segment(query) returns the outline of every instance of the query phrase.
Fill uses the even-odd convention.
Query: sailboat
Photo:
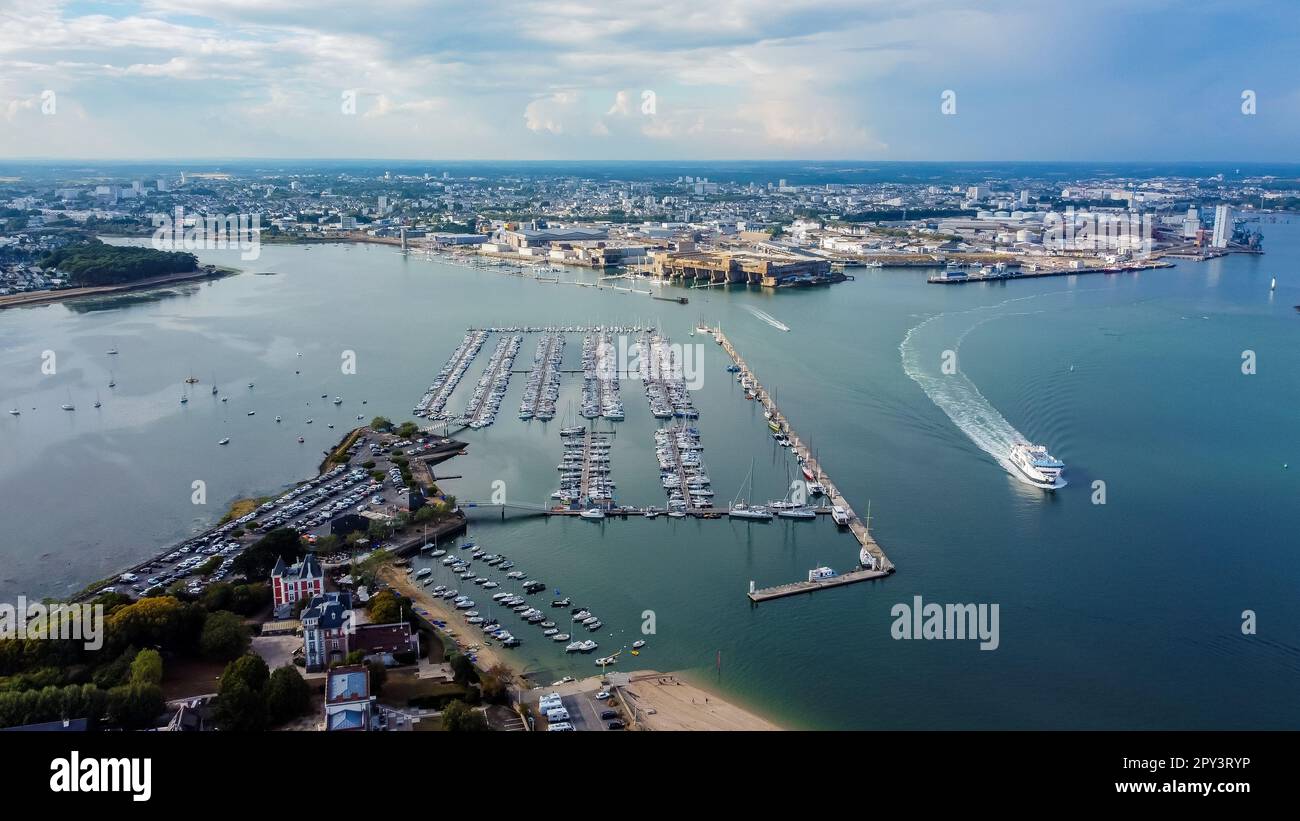
[[[110,371],[110,380],[108,386],[110,389],[115,388],[116,384],[115,380],[115,376]]]
[[[1270,291],[1275,290],[1276,288],[1276,284],[1277,282],[1276,277],[1271,278]]]
[[[75,411],[75,407],[71,400],[70,389],[68,391],[68,401],[61,405],[61,409],[67,411]]]
[[[100,408],[102,403],[101,404],[100,398],[98,392],[97,392],[95,401],[93,407],[96,408]]]
[[[211,394],[215,396],[218,394],[218,388],[215,382],[215,373],[213,376],[213,385],[211,389]]]
[[[773,515],[763,506],[750,507],[745,501],[740,501],[740,492],[745,490],[747,484],[751,495],[754,463],[751,457],[751,467],[746,480],[733,500],[728,512],[729,517],[752,520],[770,521]]]
[[[116,346],[115,338],[114,343],[112,347],[105,353],[108,355],[118,355],[119,352]]]

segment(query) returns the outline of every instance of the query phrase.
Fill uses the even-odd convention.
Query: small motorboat
[[[230,440],[229,437],[226,437],[221,439],[218,443],[220,445],[225,445],[229,444]]]

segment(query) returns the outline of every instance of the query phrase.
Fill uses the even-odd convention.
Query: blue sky
[[[974,0],[733,0],[460,2],[293,0],[146,0],[82,2],[0,0],[0,155],[7,158],[326,157],[477,159],[1257,160],[1300,161],[1300,74],[1293,65],[1300,43],[1295,2],[1229,2]],[[955,92],[955,115],[942,113],[942,93]],[[1255,94],[1255,114],[1242,114],[1242,93]]]

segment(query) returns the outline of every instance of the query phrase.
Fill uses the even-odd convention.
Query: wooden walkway
[[[759,589],[751,589],[748,595],[752,602],[759,602],[789,596],[814,592],[818,590],[886,577],[891,572],[859,568],[830,578],[792,583]]]
[[[795,431],[770,394],[720,328],[710,328],[710,333],[740,369],[740,374],[753,382],[756,399],[781,427],[791,441],[792,449],[824,487],[831,505],[844,509],[849,517],[847,527],[861,546],[864,554],[871,556],[874,567],[865,562],[859,561],[859,570],[876,574],[869,577],[876,578],[893,572],[895,568],[880,546],[871,536],[866,525],[822,468],[806,443]],[[792,586],[800,588],[792,592],[800,592],[845,584],[865,578],[852,575],[858,570],[820,582],[798,582]],[[762,597],[773,598],[794,593],[786,592]],[[786,585],[772,590],[781,590],[792,585]]]

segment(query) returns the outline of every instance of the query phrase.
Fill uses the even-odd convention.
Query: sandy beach
[[[621,694],[623,703],[634,715],[640,729],[670,731],[771,731],[783,729],[772,722],[727,701],[684,680],[676,674],[651,671],[636,671],[623,675],[613,674],[610,678]],[[477,646],[478,668],[485,670],[501,664],[513,671],[519,684],[523,684],[517,664],[503,648],[486,645],[480,632],[465,624],[463,615],[443,599],[434,597],[401,568],[389,566],[380,571],[380,578],[436,618],[447,622],[449,631],[459,647]],[[592,677],[560,687],[562,693],[594,691],[600,687],[600,677]]]
[[[433,617],[446,622],[448,633],[460,648],[478,646],[474,652],[478,659],[477,666],[486,671],[500,663],[518,674],[517,666],[508,658],[507,653],[494,642],[491,647],[486,644],[487,639],[481,632],[466,624],[462,613],[445,600],[432,596],[428,590],[412,579],[402,568],[388,566],[380,569],[379,576],[401,594],[409,598]]]
[[[636,721],[646,730],[687,731],[773,731],[782,729],[773,723],[691,684],[672,673],[665,674],[652,671],[640,671],[629,674],[627,684],[618,687],[626,707],[635,714]]]

